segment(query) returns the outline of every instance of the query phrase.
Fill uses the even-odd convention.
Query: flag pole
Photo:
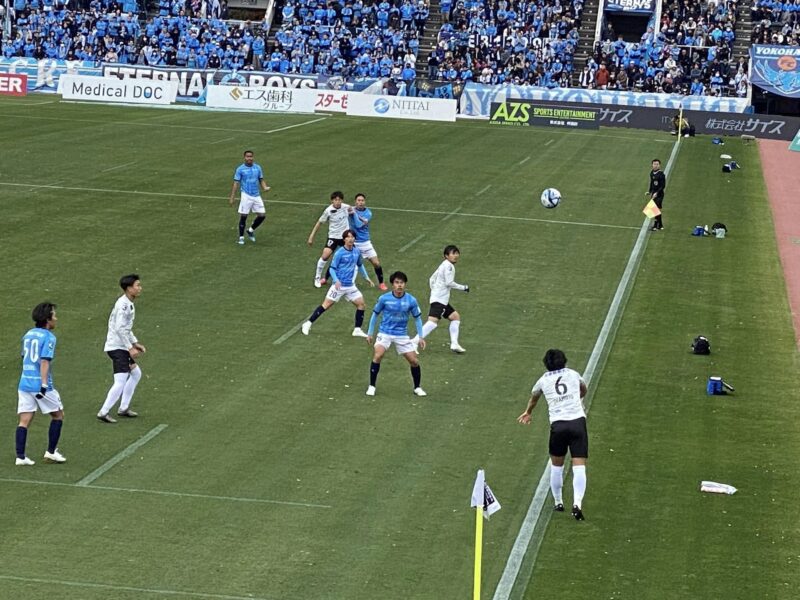
[[[481,590],[481,574],[482,552],[483,509],[483,505],[476,507],[475,553],[474,576],[473,596],[473,600],[480,600]]]

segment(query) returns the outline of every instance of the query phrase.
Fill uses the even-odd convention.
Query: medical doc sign
[[[503,102],[493,102],[490,111],[490,124],[513,126],[541,126],[565,128],[592,129],[599,129],[599,109],[573,106],[546,105],[530,101],[509,99]]]

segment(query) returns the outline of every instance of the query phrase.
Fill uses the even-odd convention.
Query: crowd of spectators
[[[650,92],[674,93],[702,96],[747,96],[749,83],[746,57],[733,57],[737,9],[735,0],[684,0],[664,3],[659,31],[650,26],[637,43],[626,42],[621,35],[615,36],[612,25],[607,25],[601,42],[596,44],[593,55],[581,72],[579,80],[580,87]]]
[[[486,84],[512,83],[518,85],[534,85],[544,87],[568,87],[573,69],[573,56],[577,44],[583,0],[537,0],[458,0],[454,6],[450,0],[441,0],[443,24],[438,34],[437,46],[430,53],[428,62],[429,78],[457,82],[475,81]]]
[[[751,17],[753,25],[753,29],[751,41],[755,44],[800,45],[800,0],[782,2],[778,0],[754,0],[751,9]]]
[[[410,84],[416,76],[415,68],[419,46],[419,40],[429,15],[429,8],[426,0],[346,0],[333,0],[326,3],[319,0],[287,0],[280,11],[280,23],[275,36],[276,42],[274,50],[268,58],[269,70],[278,70],[287,67],[293,72],[348,78],[367,78],[390,77],[397,81],[404,80]]]

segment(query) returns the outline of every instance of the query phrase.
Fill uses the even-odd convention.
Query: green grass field
[[[7,441],[0,467],[0,598],[49,599],[253,598],[275,600],[457,599],[471,597],[474,517],[468,505],[476,469],[482,467],[504,508],[484,526],[484,598],[493,595],[547,459],[547,418],[541,405],[530,429],[516,424],[547,348],[561,347],[579,371],[586,367],[642,224],[650,158],[669,158],[674,138],[659,133],[613,129],[579,132],[491,127],[483,122],[440,124],[299,116],[271,116],[40,103],[34,96],[24,101],[0,100],[0,209],[0,382],[6,401],[0,424]],[[652,235],[591,384],[589,484],[583,524],[559,514],[538,529],[511,598],[794,598],[799,585],[800,533],[793,514],[800,481],[794,462],[800,451],[798,357],[756,148],[731,141],[724,148],[745,167],[729,175],[720,173],[719,147],[700,137],[682,142],[668,183],[664,232]],[[373,239],[387,273],[399,268],[409,274],[409,291],[427,306],[427,281],[448,242],[462,248],[456,277],[473,289],[451,299],[463,316],[461,357],[450,353],[445,327],[436,329],[420,359],[427,398],[414,398],[406,362],[392,356],[384,360],[376,398],[365,397],[371,349],[351,336],[353,307],[338,305],[316,323],[309,337],[289,335],[325,296],[311,284],[324,235],[309,249],[305,239],[333,189],[366,193],[374,214]],[[34,468],[13,466],[19,339],[30,326],[30,308],[46,299],[59,304],[58,350],[53,373],[67,410],[61,449],[69,460],[64,466],[43,464],[47,418],[35,418],[27,441]],[[143,277],[135,330],[148,349],[134,403],[142,418],[105,426],[94,419],[111,381],[110,362],[101,350],[120,275],[133,270]],[[236,246],[236,212],[227,205],[231,176],[245,148],[253,148],[273,188],[258,243]],[[84,478],[162,424],[161,432],[87,485]],[[734,397],[706,397],[707,376],[722,375],[737,388]],[[699,493],[702,478],[731,483],[740,491],[730,498]],[[727,223],[727,240],[692,238],[694,224]],[[565,201],[555,210],[542,209],[537,196],[548,185],[561,189]],[[692,356],[688,346],[698,333],[711,337],[712,356]],[[379,293],[361,286],[370,307]]]

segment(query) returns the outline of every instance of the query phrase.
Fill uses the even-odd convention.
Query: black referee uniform
[[[666,180],[664,172],[660,168],[657,170],[652,170],[650,174],[650,183],[649,192],[652,198],[659,210],[662,210]],[[660,213],[659,215],[655,217],[651,230],[659,230],[663,229],[662,216]]]

